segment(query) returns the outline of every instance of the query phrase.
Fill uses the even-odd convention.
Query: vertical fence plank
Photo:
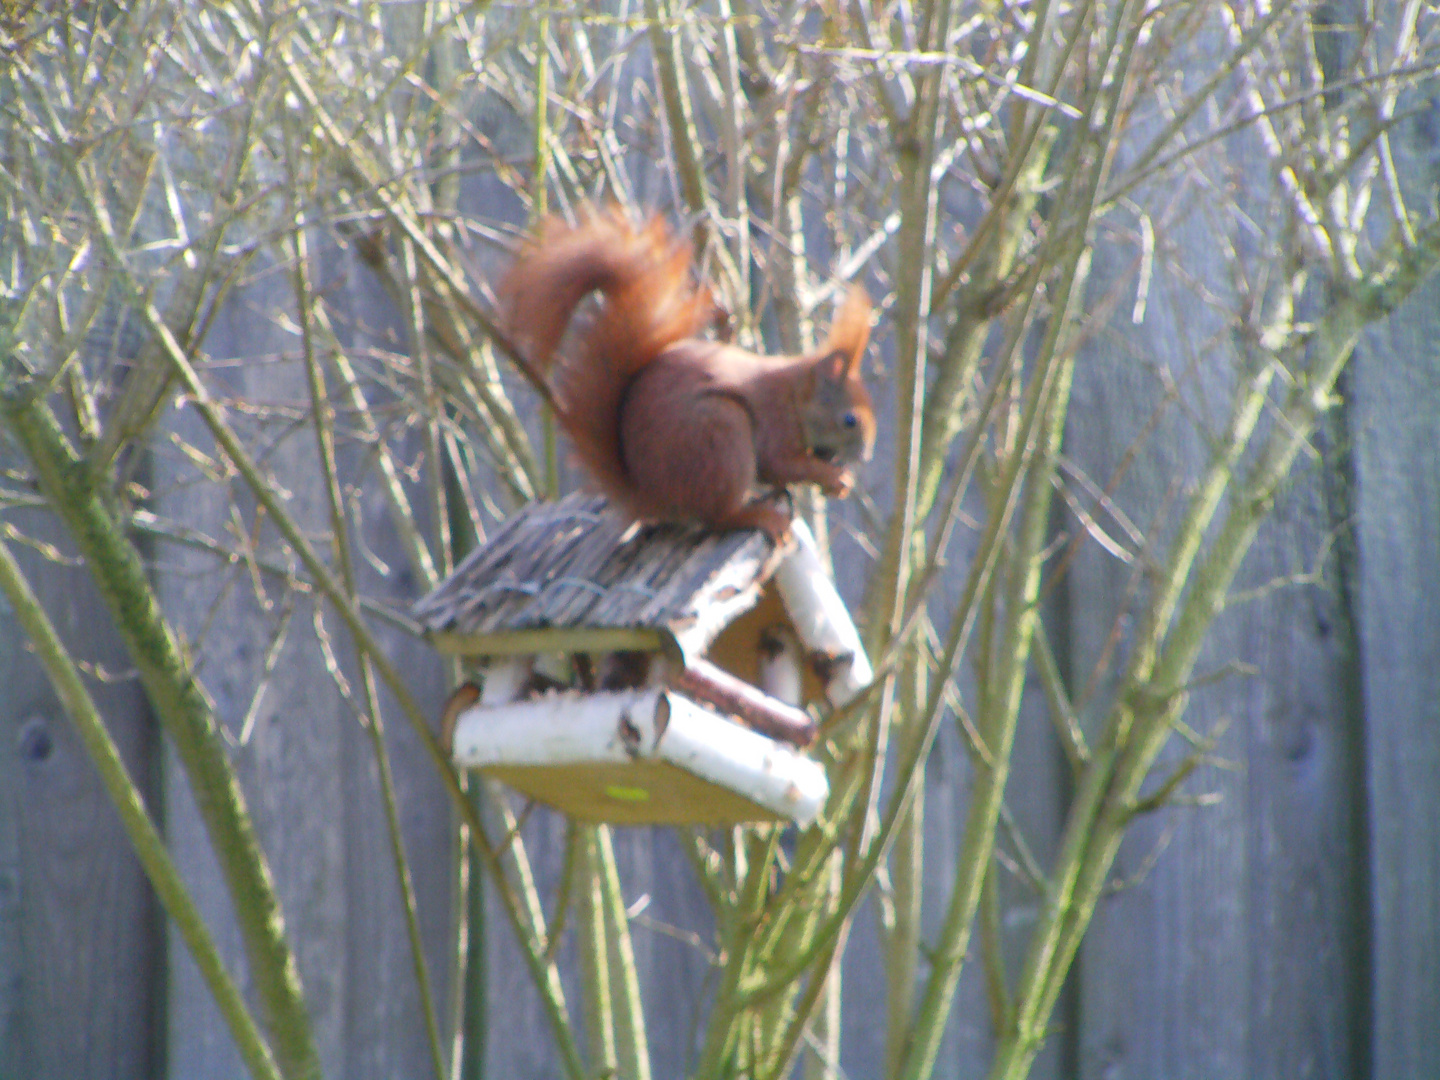
[[[1240,727],[1237,760],[1246,827],[1246,871],[1242,895],[1251,946],[1246,970],[1240,973],[1254,1021],[1247,1061],[1248,1076],[1345,1078],[1363,1074],[1364,1016],[1356,1007],[1364,977],[1364,878],[1362,772],[1357,766],[1359,717],[1353,688],[1354,669],[1334,551],[1317,564],[1324,577],[1316,584],[1286,587],[1236,610],[1239,655],[1257,667],[1257,675],[1238,680],[1229,704]],[[1316,566],[1333,523],[1322,503],[1320,471],[1333,467],[1328,463],[1301,468],[1254,547],[1238,588],[1259,588]]]
[[[327,1072],[343,1061],[344,1034],[342,1008],[348,977],[343,809],[347,715],[330,682],[312,627],[312,600],[297,596],[287,644],[247,730],[243,730],[285,589],[282,582],[242,564],[223,566],[209,554],[166,545],[159,556],[161,601],[196,656],[199,678],[212,699],[282,903],[288,940],[295,951],[312,1022]],[[290,310],[284,278],[272,274],[235,291],[205,344],[210,355],[233,363],[212,375],[213,392],[246,403],[275,406],[303,402],[304,377],[294,359],[298,340],[277,325],[276,314]],[[159,485],[158,512],[231,546],[237,545],[236,526],[258,541],[260,554],[286,564],[242,483],[182,483],[194,474],[183,458],[161,443],[156,467],[171,483]],[[217,1011],[178,941],[172,940],[169,1066],[171,1075],[204,1078],[239,1075],[243,1069]],[[167,758],[168,834],[171,848],[238,978],[247,979],[229,899],[183,773],[172,755]],[[306,425],[271,443],[283,425],[274,422],[261,437],[270,448],[265,463],[285,492],[285,506],[314,537],[328,531],[320,475]],[[182,409],[170,432],[207,455],[217,452],[197,416]],[[255,421],[232,409],[230,421],[250,428]]]
[[[11,617],[0,611],[0,819],[0,1075],[46,1080],[85,1076],[137,1078],[153,1076],[157,1063],[162,978],[159,912],[127,838],[73,728]],[[106,684],[89,679],[91,692],[140,789],[154,795],[147,758],[152,732],[143,693],[125,673],[129,665],[83,568],[53,564],[22,551],[22,562],[38,597],[77,660],[97,665],[117,679]],[[8,516],[23,532],[53,542],[60,540],[53,525],[34,514]]]
[[[1219,799],[1203,808],[1171,808],[1138,823],[1120,849],[1113,879],[1128,886],[1102,901],[1079,964],[1081,1076],[1352,1076],[1356,1039],[1345,991],[1361,974],[1357,952],[1347,947],[1359,927],[1358,797],[1348,759],[1355,716],[1344,682],[1343,644],[1332,639],[1338,597],[1324,586],[1292,585],[1221,613],[1194,673],[1201,681],[1238,662],[1252,667],[1197,687],[1184,720],[1200,737],[1222,732],[1210,763],[1201,765],[1181,791]],[[1154,518],[1169,496],[1184,493],[1209,454],[1202,433],[1221,426],[1234,380],[1204,336],[1222,331],[1188,290],[1152,290],[1147,322],[1087,351],[1077,382],[1069,452],[1103,485],[1162,397],[1156,367],[1167,367],[1184,400],[1170,409],[1117,494],[1118,502],[1141,527],[1169,528]],[[1234,589],[1257,589],[1312,569],[1330,530],[1317,469],[1298,473],[1249,554]],[[1092,551],[1078,559],[1071,586],[1071,665],[1082,684],[1112,629],[1110,615],[1124,594],[1130,570]],[[1221,281],[1209,222],[1172,225],[1172,241],[1186,254],[1186,271],[1202,280]],[[1177,765],[1190,748],[1176,736],[1161,759],[1156,781]],[[1131,628],[1122,620],[1119,640],[1122,661]]]
[[[548,1021],[511,926],[503,914],[504,907],[487,875],[486,976],[487,1023],[485,1077],[560,1076],[561,1068]],[[522,833],[546,916],[552,918],[564,859],[565,829],[564,818],[538,805],[526,814]],[[556,954],[565,975],[564,988],[572,1021],[579,1026],[581,1012],[576,992],[573,938],[573,912],[569,914],[565,939]],[[492,837],[501,834],[492,822]]]
[[[382,1080],[394,1076],[427,1077],[434,1073],[428,1036],[372,741],[347,709],[343,720],[341,829],[345,848],[344,888],[347,899],[345,942],[349,968],[344,1007],[344,1075],[359,1080]],[[379,693],[397,805],[440,1037],[448,1049],[453,811],[434,763],[407,719],[382,686]],[[354,564],[360,592],[404,613],[427,590],[412,571],[377,476],[372,447],[342,440],[338,449],[342,479],[350,504]],[[363,373],[372,369],[368,350],[390,351],[394,342],[394,309],[376,281],[353,254],[326,250],[318,254],[315,278],[317,289],[326,295],[352,364]],[[401,671],[432,724],[438,720],[447,675],[438,654],[425,642],[374,620],[370,624],[391,662]],[[358,692],[359,686],[351,641],[335,621],[336,647]],[[330,379],[337,426],[349,431],[348,399]],[[383,425],[387,402],[369,385],[366,394]],[[422,531],[428,502],[412,488],[410,494]]]
[[[1242,968],[1248,945],[1239,898],[1243,868],[1243,825],[1235,780],[1206,767],[1187,786],[1187,791],[1223,789],[1226,800],[1201,814],[1173,810],[1137,823],[1121,846],[1111,880],[1132,883],[1099,903],[1089,936],[1079,957],[1078,1050],[1082,1077],[1242,1075],[1243,1049],[1250,1027],[1244,1001],[1231,982]],[[1127,449],[1162,403],[1164,369],[1173,374],[1185,399],[1183,408],[1170,407],[1115,493],[1115,502],[1139,528],[1155,532],[1158,553],[1174,522],[1156,520],[1172,487],[1194,476],[1206,455],[1193,427],[1196,417],[1213,426],[1224,401],[1224,372],[1212,372],[1209,384],[1186,376],[1188,351],[1207,329],[1204,312],[1156,289],[1151,294],[1144,328],[1117,327],[1114,335],[1084,350],[1078,367],[1066,447],[1070,458],[1102,488],[1109,484]],[[1091,544],[1081,549],[1068,583],[1071,618],[1067,648],[1073,686],[1086,687],[1113,634],[1119,633],[1113,662],[1124,663],[1132,615],[1121,615],[1133,570]],[[1115,281],[1127,255],[1107,248],[1097,250],[1092,277],[1096,283]],[[1194,700],[1185,721],[1204,733],[1224,714],[1208,695]],[[1095,738],[1111,680],[1102,674],[1085,717],[1087,736]],[[1194,243],[1200,230],[1191,222],[1171,225],[1173,244]],[[1170,768],[1178,763],[1179,748],[1172,746],[1163,759]],[[1210,657],[1227,654],[1221,644],[1210,649]],[[1194,272],[1216,271],[1208,259]]]
[[[1129,886],[1101,900],[1078,961],[1078,1015],[1080,1076],[1092,1077],[1243,1075],[1243,1049],[1251,1027],[1243,996],[1235,990],[1249,943],[1239,902],[1244,864],[1243,820],[1236,777],[1203,767],[1187,786],[1186,791],[1223,791],[1225,801],[1200,813],[1171,810],[1137,823],[1121,846],[1111,879]],[[1070,453],[1101,486],[1158,401],[1159,387],[1136,355],[1121,349],[1105,357],[1097,348],[1077,372]],[[1117,607],[1123,602],[1130,569],[1091,549],[1077,558],[1070,582],[1070,654],[1074,686],[1084,686],[1111,633]],[[1135,521],[1147,523],[1163,501],[1171,479],[1191,475],[1200,456],[1195,439],[1170,417],[1149,453],[1117,493],[1117,501]],[[1225,708],[1207,695],[1195,698],[1184,720],[1203,733],[1221,719]],[[1178,764],[1180,747],[1172,746],[1162,759],[1165,771]],[[1099,717],[1091,712],[1086,732],[1094,739]],[[1221,749],[1236,753],[1234,732]],[[1101,680],[1098,701],[1105,701],[1106,680]]]
[[[285,590],[283,583],[242,566],[219,566],[208,554],[169,550],[163,584],[165,607],[193,643],[202,681],[216,703],[217,717],[232,744],[232,757],[282,902],[288,937],[296,953],[310,1014],[327,1072],[343,1070],[349,1045],[343,1011],[349,984],[346,794],[358,786],[347,772],[349,744],[362,738],[330,678],[313,628],[313,598],[297,596],[284,651],[244,731]],[[289,308],[283,280],[272,276],[242,290],[232,300],[206,343],[212,355],[242,362],[216,391],[269,406],[304,403],[304,377],[294,359],[298,341],[275,325],[273,314]],[[170,1064],[173,1075],[218,1076],[239,1072],[230,1041],[187,959],[179,959],[172,975]],[[169,771],[171,844],[226,948],[233,970],[244,973],[229,903],[182,773]],[[267,527],[255,517],[253,499],[241,489],[205,484],[178,488],[161,499],[161,512],[232,545],[236,542],[230,519],[232,497],[241,528],[259,538],[261,554],[285,564]],[[329,527],[311,430],[304,424],[272,445],[265,461],[285,491],[285,505],[312,536],[323,536]],[[181,414],[175,432],[207,453],[213,450],[195,418]],[[338,652],[346,648],[334,614],[325,613]],[[276,422],[261,439],[274,439],[284,426]],[[237,410],[231,422],[247,423]]]
[[[201,678],[214,698],[281,898],[327,1075],[364,1078],[432,1075],[433,1065],[372,741],[334,682],[316,630],[314,595],[296,595],[287,640],[246,732],[242,730],[280,614],[284,585],[271,575],[254,576],[247,565],[218,567],[208,555],[168,550],[164,600],[202,656]],[[448,978],[451,810],[427,752],[382,687],[380,694],[398,809],[442,1039]],[[286,311],[290,299],[280,279],[270,276],[233,296],[207,343],[212,355],[241,361],[225,390],[255,403],[309,408],[297,339],[278,325],[273,313]],[[379,489],[369,481],[370,450],[339,440],[340,476],[361,534],[353,557],[362,590],[402,611],[423,591],[409,572]],[[233,1075],[239,1068],[227,1036],[191,965],[182,956],[173,967],[171,1075],[204,1077]],[[286,492],[285,504],[323,553],[331,550],[327,497],[308,418],[288,432],[281,417],[255,443],[269,447],[265,462]],[[238,972],[243,972],[229,906],[183,778],[171,770],[171,842]],[[316,259],[316,286],[330,289],[332,302],[350,305],[337,321],[346,339],[363,345],[387,329],[376,323],[389,309],[353,262]],[[205,485],[177,488],[161,500],[164,514],[234,544],[230,518],[232,497],[244,530],[257,527],[249,493]],[[397,630],[379,629],[391,658],[437,715],[443,668],[431,648]],[[335,660],[357,707],[363,698],[354,649],[341,621],[327,605],[319,609]],[[283,565],[287,560],[264,521],[257,523],[262,554]],[[189,418],[181,417],[176,432],[208,451],[208,439]]]
[[[1384,1079],[1440,1075],[1440,846],[1440,606],[1440,341],[1440,282],[1432,281],[1388,322],[1365,336],[1358,352],[1352,382],[1351,426],[1355,449],[1360,568],[1358,589],[1368,764],[1373,935],[1373,1076]]]

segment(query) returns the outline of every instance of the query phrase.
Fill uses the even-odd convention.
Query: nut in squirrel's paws
[[[839,473],[834,480],[823,486],[824,493],[829,497],[837,499],[846,499],[851,493],[854,486],[854,476],[850,469],[845,469]]]

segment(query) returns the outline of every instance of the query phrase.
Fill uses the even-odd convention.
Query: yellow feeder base
[[[783,816],[728,789],[705,780],[669,763],[654,760],[619,763],[531,766],[489,766],[479,771],[500,781],[525,796],[583,821],[621,825],[678,825],[725,826],[744,823],[787,820]]]

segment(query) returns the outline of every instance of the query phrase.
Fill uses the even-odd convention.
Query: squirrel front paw
[[[836,499],[845,499],[851,494],[854,484],[854,475],[849,469],[843,469],[822,485],[822,489],[827,496]]]

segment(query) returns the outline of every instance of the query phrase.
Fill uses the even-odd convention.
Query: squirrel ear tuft
[[[843,352],[847,358],[846,375],[858,376],[860,362],[870,335],[872,312],[872,303],[865,289],[858,285],[852,285],[844,302],[837,313],[822,351],[828,353],[834,351]]]
[[[823,352],[810,367],[812,387],[818,379],[840,384],[847,379],[851,364],[850,356],[845,349],[835,349],[828,352]]]

